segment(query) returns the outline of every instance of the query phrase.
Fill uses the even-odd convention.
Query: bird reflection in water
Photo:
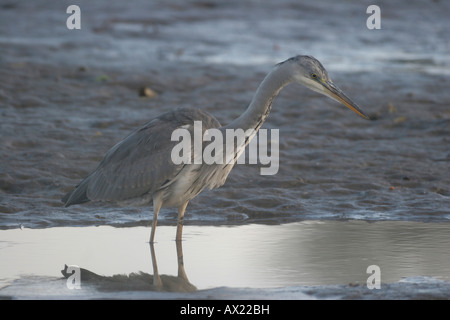
[[[86,286],[92,287],[100,291],[148,291],[171,292],[193,292],[198,289],[192,284],[189,281],[184,268],[182,242],[176,240],[176,245],[178,272],[177,276],[167,275],[160,275],[158,270],[155,250],[153,243],[149,243],[151,257],[153,269],[153,275],[148,273],[140,272],[132,273],[128,275],[120,274],[109,276],[103,276],[86,269],[80,267],[80,277],[81,287]],[[66,279],[73,275],[67,271],[68,267],[66,264],[64,268],[61,272]]]

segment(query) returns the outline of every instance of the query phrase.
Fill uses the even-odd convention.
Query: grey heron
[[[110,149],[100,162],[97,168],[93,171],[62,199],[66,207],[91,201],[134,202],[153,204],[153,220],[149,243],[153,243],[157,224],[158,213],[162,207],[178,207],[178,221],[175,240],[180,241],[182,236],[183,219],[186,207],[191,200],[205,189],[218,188],[224,184],[236,161],[237,155],[242,153],[252,136],[235,149],[234,161],[220,164],[193,163],[189,164],[171,162],[171,152],[177,142],[171,140],[171,133],[179,128],[193,129],[193,121],[201,121],[203,133],[209,129],[215,128],[225,132],[226,129],[239,129],[257,131],[265,121],[271,109],[272,103],[282,88],[291,83],[298,83],[312,90],[338,101],[365,119],[370,118],[332,82],[326,70],[318,60],[310,56],[299,55],[277,64],[261,83],[245,112],[226,126],[222,126],[215,117],[199,109],[182,108],[162,114],[138,128]]]

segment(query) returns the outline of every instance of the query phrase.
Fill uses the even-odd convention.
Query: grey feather
[[[177,128],[188,125],[193,125],[194,121],[202,121],[203,131],[209,128],[216,128],[220,127],[219,121],[211,115],[201,110],[195,109],[182,108],[162,114],[134,131],[124,139],[111,148],[105,155],[96,169],[71,192],[63,198],[66,206],[86,202],[90,200],[105,201],[122,201],[140,197],[146,194],[152,194],[165,184],[175,178],[182,168],[183,164],[176,165],[170,159],[172,149],[179,142],[171,140],[171,134]]]

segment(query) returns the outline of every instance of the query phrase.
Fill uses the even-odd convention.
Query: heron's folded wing
[[[86,202],[90,200],[111,201],[121,201],[139,197],[147,194],[151,194],[163,186],[173,182],[185,164],[175,164],[171,159],[172,149],[180,142],[171,140],[172,132],[178,128],[189,128],[192,137],[194,121],[202,121],[203,130],[220,127],[220,123],[212,116],[205,112],[198,109],[191,109],[181,108],[163,114],[136,130],[108,151],[96,169],[71,192],[62,199],[66,206]]]
[[[95,171],[88,177],[89,181],[86,191],[86,196],[91,200],[119,201],[139,197],[145,194],[154,192],[163,185],[173,181],[185,164],[175,164],[171,158],[172,150],[180,141],[171,141],[172,132],[179,128],[188,128],[193,138],[193,121],[201,121],[203,133],[206,129],[221,126],[216,118],[201,110],[181,108],[171,112],[166,113],[151,121],[144,126],[136,130],[112,148],[105,156]]]
[[[152,193],[162,185],[176,176],[183,166],[183,164],[176,165],[171,160],[171,154],[172,148],[179,142],[175,141],[171,141],[171,130],[167,127],[167,123],[156,120],[135,131],[126,138],[113,147],[105,156],[95,171],[87,178],[88,182],[86,193],[87,197],[91,200],[118,201],[129,199],[141,196],[147,193]]]

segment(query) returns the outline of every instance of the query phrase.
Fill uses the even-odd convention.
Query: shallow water
[[[101,227],[62,227],[42,229],[13,229],[0,232],[0,277],[2,284],[0,295],[22,298],[33,296],[43,298],[58,294],[68,299],[75,293],[66,286],[66,279],[62,278],[60,271],[67,265],[75,265],[105,278],[85,279],[81,270],[81,290],[75,294],[80,298],[89,298],[94,294],[120,297],[123,291],[133,291],[137,296],[159,298],[164,291],[175,293],[196,292],[201,295],[213,289],[226,287],[237,289],[260,289],[269,293],[271,289],[285,290],[284,296],[293,291],[291,298],[306,298],[305,291],[314,287],[317,291],[311,298],[324,294],[331,285],[346,285],[350,288],[356,287],[367,295],[378,290],[388,299],[394,298],[394,293],[387,290],[390,286],[401,283],[407,279],[422,279],[422,285],[428,285],[431,278],[436,284],[435,291],[445,296],[450,293],[450,253],[447,248],[450,241],[450,228],[447,224],[410,222],[309,221],[277,225],[207,226],[185,226],[184,240],[179,249],[184,261],[184,268],[187,278],[178,277],[177,247],[174,240],[175,228],[163,226],[158,229],[154,251],[157,270],[163,282],[170,282],[170,286],[164,290],[153,289],[151,278],[155,273],[152,264],[151,251],[147,239],[150,228],[140,227],[125,228]],[[368,289],[366,283],[371,273],[367,273],[367,268],[373,264],[380,268],[381,289]],[[137,283],[127,278],[113,281],[110,277],[133,273],[148,277]],[[339,297],[348,294],[346,290],[333,291]],[[30,289],[39,285],[43,290],[36,292]],[[212,296],[220,297],[220,290]],[[416,291],[423,287],[419,284]]]
[[[213,114],[225,125],[244,111],[259,84],[274,64],[296,54],[310,54],[322,61],[334,81],[375,120],[365,121],[331,100],[293,84],[280,93],[263,128],[280,130],[280,167],[276,176],[259,175],[260,165],[236,165],[223,188],[201,194],[188,205],[185,221],[201,235],[220,225],[235,226],[226,230],[231,233],[250,227],[259,235],[260,228],[269,233],[277,232],[280,224],[288,222],[330,220],[342,227],[349,219],[376,222],[376,227],[392,221],[397,226],[428,222],[424,228],[447,228],[450,217],[449,163],[450,111],[450,68],[447,18],[450,2],[410,1],[406,4],[382,3],[382,30],[368,30],[365,25],[369,2],[349,3],[326,1],[310,4],[287,0],[272,2],[210,1],[196,2],[136,1],[132,7],[122,2],[77,1],[82,13],[82,30],[70,31],[66,27],[68,1],[0,2],[0,227],[2,236],[19,229],[61,228],[102,226],[131,227],[145,234],[152,217],[151,208],[118,207],[106,204],[90,204],[63,208],[60,198],[95,168],[105,152],[134,129],[160,113],[179,107],[199,107]],[[324,272],[312,278],[316,284],[361,281],[356,279],[330,277]],[[159,220],[162,228],[176,224],[176,211],[163,208]],[[158,93],[154,98],[139,98],[139,89],[146,85]],[[303,270],[292,265],[281,272],[298,277]],[[381,250],[385,245],[382,234],[377,232],[374,250]],[[265,287],[290,284],[285,282],[270,278]],[[337,234],[319,229],[329,235],[322,241],[331,241]],[[448,237],[433,239],[440,248]],[[264,275],[257,275],[254,285],[260,286]],[[397,266],[398,274],[415,275]],[[388,277],[398,282],[397,272],[392,271]],[[405,267],[414,261],[403,255]],[[368,228],[362,238],[370,237],[373,229]],[[417,238],[417,246],[427,242],[423,238]],[[201,289],[209,286],[196,279]],[[259,248],[257,240],[248,249]],[[347,251],[343,245],[336,254]],[[156,247],[158,254],[167,250]]]

